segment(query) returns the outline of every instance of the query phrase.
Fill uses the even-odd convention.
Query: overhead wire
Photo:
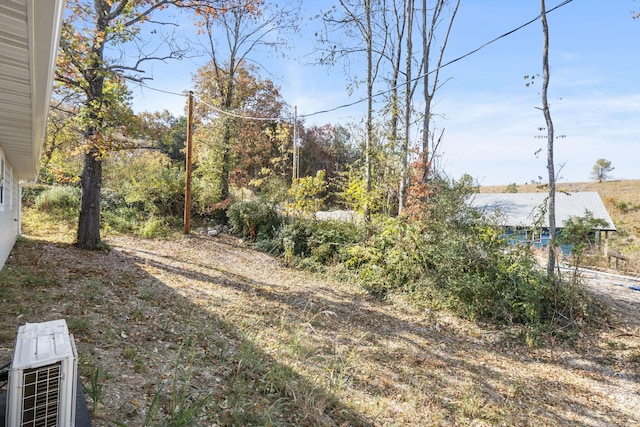
[[[184,93],[179,93],[171,91],[161,89],[150,86],[144,83],[140,82],[139,85],[140,86],[150,90],[168,94],[185,97],[189,96],[183,92]]]
[[[430,71],[409,80],[409,82],[414,82],[474,54],[488,46],[530,25],[542,17],[542,12],[538,16],[513,29],[502,34],[474,49],[465,54],[451,60]],[[275,117],[256,117],[243,115],[223,110],[208,103],[202,99],[202,97],[197,96],[198,100],[220,114],[242,119],[268,121],[276,121],[293,119],[293,116]],[[310,113],[297,115],[298,119],[311,117],[332,112],[359,104],[368,100],[368,96],[352,102],[339,105],[335,107],[317,111]],[[396,89],[406,85],[407,81],[389,89],[372,94],[371,97],[375,98],[389,93]],[[156,88],[140,83],[140,86],[156,91],[179,96],[188,96],[187,94],[168,91]],[[574,0],[565,0],[554,7],[546,11],[546,15],[572,2]]]
[[[203,104],[207,106],[220,114],[242,119],[261,120],[266,121],[270,121],[283,120],[289,117],[262,117],[248,116],[242,115],[221,109],[207,102],[200,96],[194,95],[197,100]],[[189,91],[185,91],[181,93],[170,91],[165,90],[153,87],[143,83],[140,83],[140,86],[155,91],[164,93],[183,97],[187,97]]]
[[[474,54],[488,46],[528,26],[542,17],[542,12],[539,15],[523,24],[483,44],[477,48],[465,54],[447,62],[432,70],[426,73],[424,73],[408,81],[413,82],[421,79],[433,73]],[[299,118],[304,118],[336,111],[340,109],[350,107],[366,101],[370,98],[369,97],[365,97],[356,101],[329,109],[319,111],[312,113],[300,115]],[[389,89],[372,94],[371,97],[374,98],[387,94],[398,88],[403,87],[408,82],[404,82]],[[547,14],[556,10],[572,2],[574,0],[564,0],[563,2],[545,12]]]
[[[440,68],[443,68],[454,63],[463,59],[479,51],[489,45],[518,31],[523,28],[533,23],[542,17],[542,12],[538,16],[521,25],[518,27],[499,36],[471,51],[466,54],[452,60],[442,65]],[[570,3],[574,0],[566,0],[551,9],[548,10],[544,13],[546,14],[550,13],[569,3]],[[430,71],[432,72],[436,70]]]
[[[262,117],[246,116],[228,111],[223,110],[210,104],[205,101],[199,96],[195,96],[200,102],[217,112],[224,115],[230,116],[235,118],[246,119],[261,121],[280,121],[289,117]]]

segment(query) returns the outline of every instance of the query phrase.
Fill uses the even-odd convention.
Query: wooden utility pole
[[[188,98],[187,129],[186,166],[185,200],[184,207],[184,234],[186,235],[190,234],[190,221],[191,199],[191,185],[192,163],[192,139],[193,117],[193,92],[189,90]]]
[[[292,184],[299,178],[299,154],[297,140],[298,140],[297,131],[297,106],[295,106],[294,109],[293,135],[293,162],[292,169],[293,167],[292,176]]]

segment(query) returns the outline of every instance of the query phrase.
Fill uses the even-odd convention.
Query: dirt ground
[[[404,425],[640,426],[640,292],[619,285],[619,279],[601,276],[588,285],[597,297],[610,305],[610,315],[597,330],[584,332],[575,342],[549,342],[532,348],[524,344],[513,328],[497,328],[465,321],[442,312],[415,309],[401,301],[381,302],[372,299],[357,288],[284,267],[279,260],[246,247],[233,237],[226,235],[216,237],[194,236],[168,240],[147,240],[130,237],[110,238],[111,251],[85,252],[60,241],[29,239],[18,242],[6,266],[0,289],[4,307],[1,313],[0,360],[9,359],[18,325],[65,317],[74,335],[80,356],[79,368],[95,426],[178,425],[176,414],[190,404],[202,403],[201,418],[183,425],[315,425],[338,426],[361,425]],[[11,277],[34,277],[16,286]]]

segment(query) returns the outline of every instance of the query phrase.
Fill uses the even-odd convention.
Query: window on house
[[[5,166],[4,159],[1,155],[0,158],[0,211],[4,210],[5,188]]]
[[[10,169],[5,168],[4,173],[5,173],[3,186],[3,199],[4,205],[7,210],[11,211],[13,207],[13,189],[14,183],[13,176]]]

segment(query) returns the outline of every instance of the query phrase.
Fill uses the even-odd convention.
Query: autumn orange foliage
[[[430,167],[430,163],[424,161],[423,157],[419,155],[419,159],[412,163],[411,168],[410,184],[407,192],[406,203],[406,207],[403,211],[402,214],[415,219],[421,218],[423,213],[425,212],[425,205],[430,197],[434,195],[434,186],[429,182],[424,180],[425,173]]]

